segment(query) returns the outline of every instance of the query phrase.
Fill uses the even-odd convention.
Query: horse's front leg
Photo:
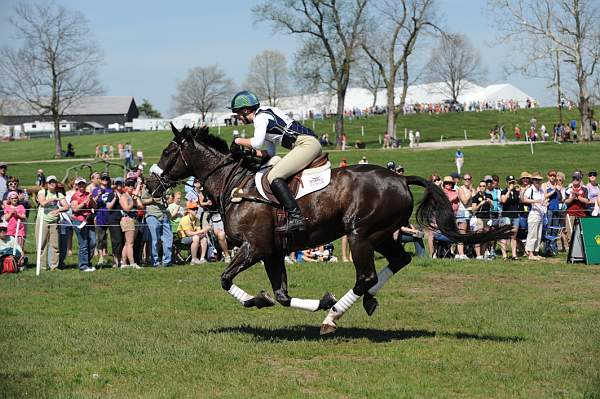
[[[221,286],[225,290],[243,305],[246,307],[251,307],[255,306],[259,308],[271,306],[275,304],[274,300],[267,295],[263,291],[256,296],[252,296],[239,287],[233,284],[233,280],[238,274],[252,266],[259,260],[258,254],[248,242],[244,242],[233,258],[230,263],[221,275]]]
[[[309,311],[326,310],[331,308],[338,300],[330,293],[326,293],[320,300],[314,299],[304,299],[291,297],[288,295],[287,274],[284,259],[284,255],[280,254],[274,254],[264,258],[265,268],[273,290],[276,299],[282,306]]]

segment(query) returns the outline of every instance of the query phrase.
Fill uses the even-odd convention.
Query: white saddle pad
[[[295,197],[297,199],[316,191],[320,190],[329,185],[331,178],[331,163],[328,161],[325,165],[315,168],[304,170],[301,175],[301,179],[302,183]],[[261,196],[266,199],[268,199],[264,192],[261,181],[264,173],[271,169],[259,170],[255,176],[255,184]]]

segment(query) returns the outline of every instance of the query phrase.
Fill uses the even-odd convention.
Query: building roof
[[[83,97],[65,110],[64,115],[106,115],[127,114],[134,99],[132,96],[91,96],[87,97]],[[25,102],[21,101],[7,101],[2,108],[2,114],[5,116],[25,116],[38,114],[35,109]]]

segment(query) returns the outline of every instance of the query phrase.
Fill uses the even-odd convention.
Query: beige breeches
[[[317,138],[307,135],[299,135],[291,151],[287,154],[272,168],[267,177],[267,179],[270,183],[277,178],[281,178],[285,179],[293,175],[303,169],[321,154],[322,150],[321,146]]]

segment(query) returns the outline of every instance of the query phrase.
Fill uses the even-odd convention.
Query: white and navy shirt
[[[276,145],[281,145],[281,141],[282,135],[286,132],[296,135],[304,134],[314,136],[316,134],[310,129],[305,127],[288,116],[280,109],[276,107],[262,106],[257,109],[253,122],[254,128],[254,135],[251,139],[251,144],[254,149],[265,149],[270,156],[274,156],[276,152]]]

